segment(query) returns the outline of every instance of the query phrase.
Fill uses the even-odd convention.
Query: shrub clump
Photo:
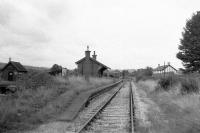
[[[166,91],[168,91],[172,85],[176,84],[178,82],[178,78],[174,76],[168,76],[164,78],[161,78],[158,82],[159,88],[161,88]]]
[[[179,83],[181,85],[180,89],[180,93],[183,94],[194,93],[198,93],[199,91],[199,87],[198,83],[197,78],[189,76],[180,77],[174,76],[169,76],[165,78],[161,78],[158,82],[158,85],[156,89],[156,90],[160,90],[161,89],[167,91],[169,91],[172,86],[174,86],[174,85]]]
[[[153,69],[150,67],[148,67],[144,69],[138,69],[134,74],[136,82],[139,82],[137,81],[144,80],[142,81],[152,78],[153,73]]]
[[[198,93],[199,91],[198,81],[194,78],[188,77],[187,78],[183,78],[181,81],[181,92],[182,94],[193,93]]]
[[[52,86],[50,85],[55,82],[52,81],[54,80],[52,76],[51,77],[48,73],[42,72],[41,73],[39,72],[37,73],[31,73],[27,75],[25,75],[18,81],[17,82],[17,86],[22,89],[35,89],[42,86]]]

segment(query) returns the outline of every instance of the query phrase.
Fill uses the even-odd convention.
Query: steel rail
[[[134,103],[133,94],[132,85],[130,81],[130,128],[131,126],[130,131],[132,133],[134,133],[135,129],[134,127],[135,123],[134,112]]]
[[[77,131],[77,133],[81,133],[90,123],[90,121],[91,123],[93,119],[105,108],[116,95],[120,90],[123,86],[123,84],[118,88],[120,89],[116,89],[118,90],[111,96],[109,98],[98,110],[93,114],[95,115],[93,115],[88,119],[90,120],[87,120],[83,126]]]

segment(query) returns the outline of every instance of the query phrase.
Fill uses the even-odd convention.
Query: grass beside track
[[[8,96],[6,97],[0,98],[0,132],[15,132],[34,128],[43,123],[55,120],[58,114],[60,114],[66,110],[69,105],[73,102],[72,100],[81,93],[87,90],[94,89],[101,86],[112,83],[113,81],[112,79],[100,78],[91,78],[89,82],[85,81],[83,77],[67,77],[69,78],[53,77],[44,73],[36,73],[29,75],[22,80],[16,83],[19,88],[17,92],[13,95]]]
[[[147,125],[141,125],[138,123],[136,129],[138,133],[146,133],[150,132],[157,133],[195,133],[200,132],[200,127],[199,129],[200,123],[200,95],[197,93],[191,93],[183,95],[182,95],[180,90],[181,88],[180,84],[177,84],[173,86],[167,91],[162,90],[158,91],[156,90],[157,82],[158,81],[152,80],[148,80],[144,81],[141,81],[137,83],[139,95],[140,95],[141,100],[146,107],[146,111],[145,113],[148,119],[147,120],[149,124]]]

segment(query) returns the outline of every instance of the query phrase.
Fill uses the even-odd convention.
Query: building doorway
[[[8,81],[13,81],[14,79],[14,73],[12,72],[8,72]]]
[[[103,72],[108,68],[102,67],[101,66],[98,70],[98,76],[101,77],[103,76]]]

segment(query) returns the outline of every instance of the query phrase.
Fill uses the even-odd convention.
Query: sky
[[[88,44],[92,53],[95,49],[97,56],[97,60],[113,69],[132,69],[143,68],[147,66],[155,67],[159,64],[163,64],[169,62],[176,68],[182,67],[181,61],[176,58],[176,56],[182,35],[183,27],[185,26],[186,20],[190,18],[193,13],[200,9],[200,0],[145,0],[0,0],[0,62],[8,62],[8,58],[11,57],[13,61],[18,61],[25,65],[50,67],[54,64],[58,64],[70,69],[76,68],[75,62],[84,57],[84,52]]]

